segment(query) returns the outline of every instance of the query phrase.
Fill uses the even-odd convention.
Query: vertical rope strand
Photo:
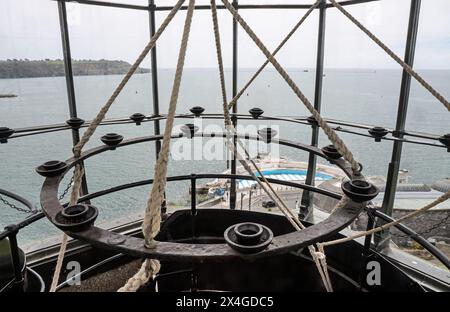
[[[73,149],[75,157],[79,157],[84,146],[89,140],[94,133],[96,129],[101,122],[104,118],[109,109],[125,86],[136,70],[150,51],[154,48],[158,39],[170,23],[185,1],[186,0],[179,0],[171,10],[147,45],[133,64],[129,70],[106,103],[101,109],[97,115],[92,121],[89,126],[85,131],[81,139]]]
[[[321,116],[311,103],[298,87],[289,75],[273,56],[262,42],[234,8],[227,0],[222,0],[226,8],[228,9],[235,19],[242,27],[279,73],[306,107],[311,113],[319,125],[336,148],[351,165],[353,172],[358,173],[360,170],[360,165],[355,159],[352,153],[337,134]]]
[[[254,161],[251,159],[249,154],[245,147],[239,138],[236,139],[239,145],[243,150],[253,166],[259,174],[260,178],[257,177],[245,160],[238,151],[234,143],[230,138],[236,136],[236,131],[231,121],[229,110],[227,105],[226,90],[223,67],[223,63],[221,50],[220,35],[217,17],[217,12],[215,0],[211,0],[211,6],[213,25],[213,29],[215,37],[216,48],[221,86],[223,105],[224,122],[225,122],[227,144],[233,155],[236,154],[241,165],[249,172],[253,179],[257,182],[270,198],[276,202],[279,209],[285,216],[297,231],[301,231],[305,227],[298,218],[296,218],[281,198],[275,191],[272,186],[267,180]],[[330,281],[326,264],[325,255],[316,251],[315,247],[312,244],[308,249],[315,263],[325,288],[328,292],[332,291],[332,286]]]
[[[97,115],[83,134],[83,135],[79,142],[73,147],[73,153],[75,158],[79,158],[83,147],[89,140],[101,122],[105,117],[109,109],[134,73],[148,53],[155,45],[161,35],[170,23],[185,1],[186,0],[179,0],[167,16],[155,34],[141,53],[122,80],[104,106],[100,110]],[[52,279],[52,283],[50,288],[50,292],[56,291],[56,289],[60,274],[65,253],[67,245],[68,238],[65,233],[62,238],[61,246],[59,252],[54,274]],[[74,206],[77,202],[84,172],[82,167],[78,164],[75,169],[73,185],[72,188],[70,204]]]
[[[142,228],[145,239],[145,246],[148,248],[156,248],[156,243],[153,238],[159,233],[161,219],[161,205],[164,198],[167,170],[170,148],[171,135],[173,127],[175,114],[181,82],[190,31],[195,4],[195,0],[190,0],[185,21],[176,70],[165,128],[162,147],[155,166],[154,182],[152,188],[150,196],[147,202]],[[159,261],[155,259],[146,259],[137,273],[127,281],[125,285],[118,290],[118,292],[134,292],[156,275],[159,271],[161,266]]]
[[[60,248],[58,255],[54,273],[52,278],[52,282],[49,291],[51,292],[55,292],[59,281],[60,275],[65,254],[67,247],[68,239],[68,235],[64,233],[62,237]],[[72,190],[70,200],[70,205],[74,205],[77,204],[79,192],[80,193],[82,178],[84,174],[84,170],[80,164],[77,164],[75,168],[74,177],[74,182],[72,186]]]
[[[160,222],[161,220],[160,209],[164,196],[165,188],[166,184],[167,168],[169,157],[171,137],[176,109],[182,77],[190,31],[194,8],[195,0],[190,0],[187,13],[180,47],[179,54],[168,111],[161,150],[155,165],[154,174],[154,181],[150,195],[148,199],[142,228],[146,241],[147,247],[152,248],[154,244],[153,240],[159,231]]]
[[[289,33],[287,35],[278,46],[272,53],[274,57],[289,40],[308,17],[317,7],[321,2],[323,0],[317,0],[307,11],[305,14]],[[246,89],[250,86],[259,75],[270,62],[269,60],[266,60],[244,86],[236,95],[228,105],[229,110],[236,104],[239,99],[244,93]]]

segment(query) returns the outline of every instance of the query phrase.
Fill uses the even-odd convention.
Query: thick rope
[[[225,125],[226,126],[232,125],[229,109],[227,107],[227,97],[225,81],[221,44],[219,27],[217,15],[217,9],[215,0],[210,0],[212,16],[213,28],[215,39],[216,51],[218,64],[219,72],[220,83],[222,96],[222,101],[224,104],[223,111],[224,115]]]
[[[273,189],[270,183],[266,179],[264,175],[260,172],[260,177],[257,177],[241,155],[236,149],[232,142],[228,142],[227,146],[228,146],[232,153],[236,152],[237,157],[241,164],[244,168],[252,177],[259,185],[264,191],[276,204],[280,211],[284,214],[288,221],[289,221],[296,231],[300,231],[306,227],[294,216],[292,212],[285,204],[279,196]],[[332,289],[331,282],[328,275],[328,271],[326,265],[325,267],[322,265],[327,263],[320,259],[320,257],[324,257],[325,255],[321,256],[320,252],[317,252],[314,246],[310,245],[308,249],[315,263],[322,280],[327,291],[331,293]],[[259,172],[259,169],[255,163],[255,167]],[[339,202],[337,206],[339,206]],[[237,140],[239,142],[241,141]]]
[[[270,198],[274,201],[285,216],[298,232],[306,227],[293,214],[291,210],[287,206],[276,192],[255,163],[251,158],[243,143],[238,138],[237,141],[256,170],[259,174],[260,178],[256,177],[256,176],[243,157],[238,153],[235,144],[230,140],[230,136],[234,137],[236,133],[235,129],[232,123],[227,102],[226,90],[220,39],[220,35],[217,17],[217,10],[215,0],[211,0],[211,6],[213,25],[218,63],[221,88],[222,93],[223,105],[224,120],[227,131],[227,145],[233,154],[236,153],[239,161],[242,165],[250,174],[253,178],[262,188]],[[327,291],[332,291],[332,288],[327,269],[323,254],[319,255],[314,246],[307,246],[313,259]]]
[[[389,223],[383,225],[368,231],[361,232],[355,235],[331,241],[320,243],[322,247],[334,245],[344,243],[352,240],[379,232],[385,230],[402,222],[406,220],[421,214],[443,202],[444,202],[450,198],[450,190],[442,195],[434,201],[427,205],[398,219]]]
[[[136,70],[142,62],[149,52],[149,51],[153,49],[157,41],[161,35],[170,23],[182,5],[186,0],[179,0],[172,9],[164,20],[161,25],[137,59],[122,80],[104,106],[100,110],[96,117],[92,121],[89,126],[85,131],[81,139],[73,149],[74,155],[77,159],[80,155],[83,147],[89,140],[94,133],[96,129],[101,122],[104,118],[109,109],[125,86]]]
[[[307,11],[305,14],[289,33],[287,35],[272,53],[274,57],[289,40],[308,17],[317,7],[321,2],[323,0],[317,0]],[[231,109],[237,102],[239,98],[243,95],[245,91],[253,82],[270,62],[268,59],[264,63],[255,73],[238,93],[234,97],[228,105],[228,108]]]
[[[168,111],[162,146],[155,166],[154,181],[149,199],[148,198],[143,225],[143,232],[146,239],[146,245],[150,248],[154,247],[153,238],[158,234],[160,225],[160,209],[164,196],[167,172],[167,166],[169,157],[171,137],[178,98],[181,82],[191,25],[194,8],[195,0],[190,0],[189,4],[182,37],[172,91]]]
[[[74,146],[73,153],[75,158],[79,158],[83,147],[89,140],[105,116],[111,106],[115,100],[148,53],[155,45],[158,39],[169,24],[184,2],[186,0],[179,0],[177,3],[169,13],[159,28],[127,73],[115,90],[105,105],[101,109],[84,133],[78,144]],[[50,290],[50,292],[55,292],[59,278],[66,249],[68,237],[64,233],[62,240],[60,249]],[[71,195],[70,204],[74,206],[77,202],[84,172],[81,165],[76,165]]]
[[[171,136],[181,82],[191,25],[194,10],[195,0],[190,0],[185,21],[178,59],[167,117],[162,146],[155,166],[154,181],[149,199],[148,199],[142,227],[145,240],[145,246],[148,248],[156,248],[156,243],[154,238],[159,232],[161,221],[161,212],[160,210],[164,197],[166,183],[167,169],[169,157]],[[146,259],[137,273],[127,281],[127,283],[117,291],[122,292],[130,292],[135,291],[144,284],[159,271],[160,267],[159,261],[155,259]]]
[[[153,280],[155,276],[160,270],[161,266],[159,261],[154,259],[145,259],[138,272],[128,280],[126,284],[117,291],[120,292],[136,292],[141,286],[147,284],[151,279]]]
[[[323,130],[329,139],[334,145],[338,151],[351,165],[353,172],[357,174],[360,170],[360,165],[355,159],[352,153],[337,134],[321,116],[311,103],[298,87],[289,75],[269,51],[258,37],[229,2],[226,0],[222,0],[225,6],[231,13],[237,22],[238,22],[264,54],[287,83],[313,116],[318,124]]]
[[[213,24],[213,29],[215,37],[216,51],[217,56],[222,97],[223,110],[225,126],[227,130],[227,138],[228,142],[227,146],[233,145],[235,147],[233,142],[229,141],[229,137],[235,135],[236,131],[232,123],[229,111],[227,104],[227,97],[225,81],[225,76],[223,66],[222,51],[220,38],[220,34],[217,15],[217,9],[215,0],[211,0],[211,8]],[[245,153],[250,160],[254,167],[260,175],[263,180],[269,188],[278,199],[281,205],[286,209],[290,211],[281,198],[277,195],[275,191],[265,178],[264,176],[255,163],[251,159],[249,154],[241,140],[237,139],[238,143]],[[244,161],[243,158],[239,158],[240,163],[250,172],[251,170]],[[255,180],[260,180],[255,177],[254,175]]]
[[[64,233],[62,236],[60,248],[59,250],[56,264],[55,269],[52,280],[51,286],[49,291],[51,292],[55,292],[58,284],[64,258],[67,246],[68,239],[68,235]]]
[[[217,9],[215,0],[211,0],[211,9],[212,13],[213,27],[215,38],[217,56],[218,62],[220,81],[222,96],[223,102],[222,100],[225,126],[227,130],[227,138],[228,142],[227,146],[234,148],[232,152],[236,149],[235,144],[229,140],[230,136],[233,137],[236,135],[236,131],[232,123],[229,111],[226,92],[225,79],[221,49],[220,36],[217,14]],[[298,221],[297,225],[301,228],[304,228],[300,221],[295,218],[288,207],[278,195],[262,173],[256,164],[251,158],[242,141],[237,138],[237,141],[260,176],[259,180],[245,161],[245,159],[241,156],[237,158],[243,166],[262,187],[261,179],[265,184],[263,189],[266,190],[265,186],[267,186],[271,191],[266,193],[277,196],[276,202],[279,202],[279,206],[283,208],[290,213],[294,220]]]
[[[58,284],[64,258],[67,246],[68,239],[68,235],[64,233],[62,237],[60,248],[58,255],[54,273],[53,276],[52,281],[49,292],[55,292]],[[78,200],[78,195],[80,191],[82,178],[84,174],[84,170],[80,164],[75,166],[74,181],[72,187],[72,191],[70,199],[70,205],[76,205]]]
[[[418,74],[411,66],[406,63],[389,48],[369,30],[363,25],[353,16],[346,10],[335,0],[330,0],[331,3],[341,12],[347,17],[359,28],[390,56],[394,60],[411,76],[413,77],[427,90],[450,111],[450,103],[446,100],[444,96],[435,89]]]

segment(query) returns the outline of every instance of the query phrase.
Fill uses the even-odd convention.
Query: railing
[[[393,136],[389,137],[377,138],[375,140],[389,140],[393,142],[392,157],[387,178],[387,185],[383,203],[383,211],[392,214],[393,198],[395,193],[403,143],[419,144],[436,147],[446,147],[450,152],[450,147],[433,143],[441,138],[440,135],[433,135],[417,133],[405,130],[405,126],[410,90],[410,76],[404,71],[400,91],[400,98],[398,106],[397,121],[395,129],[385,129]],[[67,21],[66,3],[74,3],[85,5],[123,9],[149,11],[149,19],[150,37],[155,33],[155,12],[171,10],[172,6],[165,6],[163,1],[148,0],[148,5],[137,5],[105,1],[85,0],[50,0],[57,2],[60,22],[60,28],[66,75],[66,79],[70,118],[77,118],[77,108],[73,77],[69,32]],[[314,106],[320,113],[322,89],[322,82],[324,59],[324,48],[326,25],[326,11],[335,7],[324,0],[317,8],[320,13],[319,17],[316,65],[316,75],[314,95]],[[409,23],[406,40],[405,61],[408,65],[413,66],[421,0],[411,0]],[[160,134],[159,120],[165,117],[159,115],[158,76],[156,47],[151,51],[152,75],[153,112],[157,117],[150,117],[154,122],[154,131],[156,135]],[[238,0],[234,0],[232,4],[237,10],[244,10],[248,9],[257,10],[273,9],[280,10],[301,10],[308,9],[313,5],[309,4],[240,4]],[[232,74],[233,96],[237,91],[238,68],[237,63],[238,53],[237,46],[238,31],[237,24],[233,19],[232,28],[232,40],[233,58]],[[40,134],[69,129],[65,124],[59,124],[40,127],[17,129],[13,138],[35,134]],[[343,122],[327,120],[331,123],[336,124],[335,130],[356,135],[372,137],[366,133],[356,132],[353,128],[367,129],[367,126],[349,122]],[[311,154],[309,158],[307,183],[312,184],[316,161],[315,156]],[[357,5],[382,0],[344,0],[339,3],[343,6]],[[318,127],[313,125],[313,130],[311,136],[311,145],[316,146],[318,141]],[[117,124],[131,122],[124,118],[120,118],[113,120],[105,121],[104,124]],[[73,145],[79,141],[79,128],[72,128]],[[233,120],[235,124],[244,116],[238,114],[236,104],[233,108]],[[232,173],[236,173],[236,163],[233,158],[229,163]],[[197,10],[210,10],[210,5],[196,5]],[[232,206],[234,206],[236,191],[235,186],[231,190]],[[83,180],[82,190],[84,194],[88,193],[87,181]],[[404,139],[408,136],[428,140],[424,141],[412,139]],[[160,142],[156,140],[156,155],[158,155]],[[305,118],[297,118],[297,123],[304,123]],[[309,207],[309,201],[306,197],[302,202]],[[225,9],[223,6],[218,5],[219,10]],[[347,130],[343,126],[352,128]],[[283,120],[275,118],[271,120]],[[206,117],[213,118],[218,116]],[[186,9],[186,5],[182,9]]]
[[[405,125],[410,89],[410,76],[404,73],[400,90],[400,98],[398,106],[397,121],[395,129],[385,129],[390,136],[379,137],[365,132],[375,127],[351,122],[326,119],[330,124],[334,125],[333,130],[370,138],[377,140],[388,140],[394,143],[382,210],[388,214],[392,213],[393,198],[397,184],[397,177],[402,151],[402,143],[416,144],[450,149],[448,145],[437,143],[442,138],[440,134],[425,134],[406,130]],[[58,10],[60,21],[60,28],[66,74],[66,79],[70,118],[77,118],[77,108],[72,69],[69,32],[67,21],[66,3],[74,2],[83,5],[90,5],[123,9],[149,11],[149,21],[150,35],[153,35],[155,28],[155,12],[170,10],[173,7],[156,5],[154,0],[148,0],[148,6],[88,0],[51,0],[58,2]],[[318,49],[316,63],[317,70],[316,74],[314,107],[320,111],[323,72],[326,11],[334,6],[324,1],[318,8],[320,15],[318,29]],[[411,0],[409,23],[406,41],[405,62],[412,66],[414,58],[421,0]],[[65,123],[15,129],[15,134],[4,139],[0,137],[2,144],[9,139],[18,139],[22,137],[59,131],[72,130],[73,145],[79,141],[79,127],[70,127]],[[165,115],[160,115],[159,110],[157,58],[155,49],[151,51],[152,65],[152,77],[153,111],[154,115],[146,117],[142,122],[154,122],[155,135],[160,135],[159,121],[165,119]],[[241,10],[250,9],[309,9],[312,4],[241,4],[235,0],[232,5],[237,9]],[[311,145],[316,147],[318,140],[318,128],[306,117],[279,117],[261,116],[257,120],[273,120],[312,126]],[[16,235],[20,229],[41,218],[44,214],[38,213],[16,225],[9,227],[0,235],[0,239],[10,238],[12,249],[17,249]],[[436,252],[436,248],[416,233],[399,224],[397,228],[410,236],[439,259],[448,267],[448,261]],[[86,200],[143,183],[149,184],[151,180],[147,180],[124,185],[88,195],[87,181],[83,181],[83,197],[79,200]],[[237,25],[233,20],[233,66],[232,70],[233,86],[233,95],[237,90],[238,69],[237,62],[237,40],[238,36]],[[315,169],[315,154],[310,152],[307,185],[302,188],[308,191],[319,192],[314,186],[311,178]],[[103,121],[103,126],[133,123],[129,118],[116,118]],[[235,104],[233,114],[233,121],[253,119],[252,116],[238,113]],[[350,0],[340,2],[341,5],[353,5],[381,0]],[[374,215],[387,222],[391,219],[388,215],[375,210]],[[195,185],[196,181],[203,175],[194,176],[180,176]],[[202,114],[205,119],[222,119],[222,114]],[[298,187],[296,183],[284,181],[272,181],[276,183]],[[229,175],[224,177],[233,181],[238,178],[243,180],[245,176]],[[195,9],[202,10],[210,9],[209,5],[197,5]],[[194,114],[177,115],[177,118],[193,118]],[[232,173],[236,173],[236,161],[230,163]],[[160,141],[155,139],[156,153],[158,153]],[[235,199],[236,190],[233,186],[230,197]],[[13,250],[13,262],[17,260]],[[81,128],[86,127],[90,122],[86,122]],[[28,204],[15,197],[21,203]],[[225,9],[222,5],[217,9]],[[211,177],[220,175],[207,175]],[[307,207],[309,202],[305,200]]]
[[[337,125],[332,128],[336,131],[374,139],[378,142],[384,140],[389,141],[423,145],[440,148],[448,149],[448,147],[440,142],[441,136],[437,134],[424,133],[412,131],[404,131],[402,138],[397,137],[394,129],[377,126],[325,118],[330,125]],[[65,123],[52,124],[14,129],[14,134],[7,138],[9,140],[29,136],[69,130],[74,128]],[[230,114],[239,120],[245,120],[262,121],[266,120],[273,121],[277,121],[312,126],[310,117],[304,116],[259,116],[256,120],[251,114]],[[107,119],[100,124],[102,126],[107,126],[137,123],[129,117],[120,117],[116,118]],[[138,123],[153,122],[158,122],[166,119],[166,114],[155,115],[147,116]],[[204,119],[220,120],[224,118],[222,114],[205,114],[200,115]],[[379,136],[369,133],[375,128],[382,128],[386,130],[385,136]],[[192,119],[196,117],[194,114],[179,114],[174,117],[180,119]],[[89,127],[90,121],[85,121],[79,128]],[[406,139],[403,137],[417,138],[427,140]],[[388,133],[390,137],[386,136]]]
[[[45,216],[42,211],[31,216],[18,224],[7,226],[4,231],[0,234],[0,241],[8,237],[11,248],[11,257],[15,279],[9,283],[15,285],[19,288],[23,281],[19,257],[19,250],[17,242],[17,235],[21,229],[37,221]],[[182,181],[190,181],[191,187],[191,201],[190,206],[192,214],[195,215],[198,208],[195,189],[197,184],[197,180],[202,179],[254,180],[251,176],[245,175],[223,174],[196,174],[173,176],[167,178],[167,182]],[[396,224],[396,228],[410,237],[424,248],[450,270],[450,259],[441,251],[416,232],[401,224]],[[153,183],[153,179],[149,179],[120,185],[80,197],[78,202],[85,202],[109,194],[128,189]],[[309,185],[269,178],[266,178],[270,183],[305,190],[310,192],[324,195],[339,200],[342,195],[323,189]],[[386,222],[390,222],[394,220],[385,214],[373,208],[369,208],[369,214]],[[366,236],[365,250],[364,254],[367,255],[370,251],[370,243],[372,236]],[[367,230],[373,228],[375,221],[373,218],[368,218]],[[105,261],[101,261],[101,265],[118,258],[114,256]],[[95,265],[91,270],[98,267],[100,265]],[[20,198],[20,196],[14,195],[14,198]]]

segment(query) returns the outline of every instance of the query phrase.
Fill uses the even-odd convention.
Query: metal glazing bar
[[[320,113],[321,109],[323,81],[324,63],[325,28],[326,24],[326,0],[322,0],[322,2],[319,6],[318,44],[317,45],[316,74],[315,81],[314,108]],[[305,191],[302,196],[299,218],[304,219],[312,216],[313,202],[312,193]],[[315,180],[317,157],[311,153],[309,154],[307,175],[305,183],[309,185],[314,185]],[[320,129],[318,125],[312,125],[311,145],[316,147],[318,145],[319,135],[319,131]]]
[[[124,9],[138,10],[145,11],[167,11],[171,10],[174,6],[152,6],[138,5],[123,3],[103,1],[89,0],[51,0],[53,1],[83,4],[84,5],[89,5],[105,7]],[[300,9],[309,9],[311,6],[311,4],[243,4],[235,6],[238,9],[279,9],[283,10]],[[341,6],[347,6],[352,5],[372,2],[381,0],[350,0],[339,2]],[[194,10],[210,10],[211,6],[209,5],[196,5]],[[216,5],[218,10],[225,9],[224,5]],[[182,6],[179,10],[187,10],[187,6]],[[327,4],[327,8],[329,7],[333,7],[332,4]]]
[[[232,22],[233,27],[232,34],[232,40],[233,44],[232,49],[232,98],[236,95],[238,91],[237,89],[238,75],[238,27],[237,22],[234,18]],[[233,179],[230,184],[230,209],[235,209],[236,205],[236,181]],[[237,152],[235,148],[231,160],[231,174],[236,174],[236,170],[237,162],[236,164]],[[237,123],[237,105],[232,106],[232,119],[233,125],[236,129]],[[237,10],[238,6],[238,0],[233,0],[232,4]],[[233,137],[233,143],[236,148],[237,146],[237,141],[236,137]]]
[[[77,117],[76,100],[74,87],[74,83],[72,66],[72,62],[70,46],[69,31],[67,21],[67,15],[66,6],[65,2],[61,1],[58,4],[58,10],[59,16],[61,37],[63,50],[63,54],[65,70],[65,77],[68,97],[69,111],[71,118]],[[84,168],[84,174],[82,179],[81,192],[83,194],[87,194],[88,190],[86,176],[86,169]],[[73,145],[75,145],[79,142],[80,138],[79,129],[72,129],[72,135]],[[84,167],[84,162],[80,162],[81,166]]]
[[[159,100],[158,77],[157,54],[156,48],[156,44],[151,51],[151,67],[152,85],[153,107],[153,114],[157,116],[159,115]],[[150,37],[153,37],[156,31],[155,10],[150,10],[149,15]],[[159,120],[155,120],[154,125],[154,135],[160,135],[160,124]],[[158,157],[161,146],[161,141],[155,141],[155,146],[156,158]],[[154,9],[155,5],[154,0],[149,0],[149,7]]]
[[[393,207],[395,196],[402,152],[403,142],[401,141],[394,141],[391,161],[388,170],[386,188],[382,206],[382,211],[388,215],[392,215]],[[405,52],[405,57],[404,61],[413,68],[417,36],[419,23],[421,0],[411,0],[410,14]],[[396,124],[395,131],[397,137],[403,140],[403,133],[405,128],[410,91],[411,83],[411,77],[404,69],[402,78]],[[387,244],[389,240],[389,231],[385,232],[383,231],[375,235],[377,245],[381,248]]]

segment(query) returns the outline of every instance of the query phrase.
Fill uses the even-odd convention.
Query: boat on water
[[[73,147],[63,160],[51,158],[35,167],[35,175],[40,177],[39,210],[28,198],[30,194],[15,194],[13,184],[7,190],[0,187],[0,203],[18,212],[30,213],[26,219],[7,226],[0,234],[0,292],[91,292],[95,291],[212,293],[219,292],[450,292],[449,226],[450,194],[447,173],[439,173],[441,180],[431,184],[411,184],[408,179],[409,171],[399,168],[404,144],[432,150],[438,160],[448,157],[450,149],[450,134],[426,133],[406,130],[405,125],[412,77],[416,80],[450,111],[450,103],[413,69],[413,64],[421,1],[411,0],[405,59],[398,57],[344,8],[376,0],[334,1],[317,0],[314,4],[289,4],[289,10],[306,10],[287,40],[311,13],[319,14],[315,100],[311,102],[276,58],[277,49],[272,54],[240,14],[245,8],[280,10],[280,5],[256,4],[248,5],[222,0],[219,7],[214,0],[208,5],[196,5],[194,0],[179,0],[174,4],[164,5],[159,1],[149,1],[150,5],[133,5],[104,1],[78,1],[79,5],[148,11],[151,39],[94,118],[84,121],[77,114],[66,1],[57,1],[70,117],[66,122],[26,127],[0,127],[0,147],[12,148],[25,137],[42,138],[54,132],[72,135]],[[326,118],[320,114],[324,72],[325,19],[327,10],[340,11],[384,49],[403,69],[396,128]],[[186,111],[177,110],[184,66],[194,12],[207,9],[211,11],[221,96],[215,113],[197,105]],[[270,61],[299,101],[310,112],[311,116],[279,116],[266,113],[259,107],[237,112],[238,100]],[[166,112],[160,111],[156,43],[178,11],[185,11],[175,74]],[[137,112],[127,117],[107,118],[107,113],[148,53],[151,59],[152,70],[148,72],[152,79],[153,112],[148,114]],[[256,43],[267,60],[238,93],[237,25]],[[391,162],[386,164],[386,176],[371,176],[347,143],[357,137],[367,139],[365,152],[371,152],[375,143],[392,144]],[[234,100],[228,101],[217,10],[229,12],[234,19],[232,38],[233,51],[232,70]],[[176,159],[188,145],[195,151],[200,138],[202,152],[219,140],[230,156],[220,160],[229,170],[213,172],[205,164],[209,158]],[[111,208],[114,195],[141,188],[148,199],[139,215],[116,218]],[[109,175],[98,177],[90,165],[105,156],[127,153],[125,158],[110,158],[118,162],[109,164],[106,175],[123,168],[118,184],[102,189],[90,188],[90,181],[109,179]],[[131,169],[138,146],[151,146],[155,152],[153,177],[140,179]],[[250,157],[248,142],[287,148],[305,157],[301,162],[258,152],[256,157]],[[169,201],[172,195],[167,183],[187,183],[189,191],[187,205],[174,207]],[[285,123],[308,131],[309,145],[275,130],[278,124]],[[149,124],[153,126],[153,133],[130,138],[113,131]],[[60,239],[45,242],[47,237],[35,228],[39,220],[56,229]],[[41,238],[30,248],[25,248],[20,238],[28,230]],[[206,131],[197,125],[204,120],[218,123],[221,131]],[[242,123],[261,124],[254,132],[240,132],[236,125]],[[203,170],[187,173],[181,171],[194,162]],[[319,131],[323,131],[329,143],[319,148]],[[156,28],[156,12],[165,12],[163,22]],[[179,171],[169,169],[176,160],[180,162]],[[113,128],[95,137],[95,132],[106,127]],[[17,167],[16,159],[1,160]],[[50,139],[41,141],[56,149]],[[179,130],[174,124],[182,120]]]

